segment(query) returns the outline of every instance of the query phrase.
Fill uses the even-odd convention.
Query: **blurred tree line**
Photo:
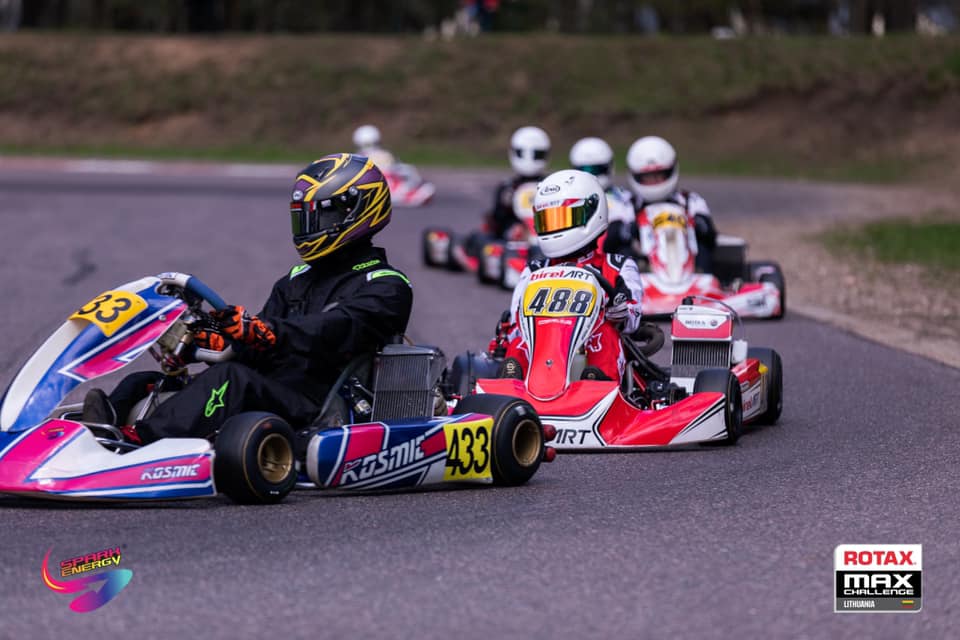
[[[175,33],[237,31],[272,32],[417,32],[436,27],[458,14],[469,13],[472,19],[479,18],[484,29],[510,31],[550,29],[570,33],[666,32],[679,33],[705,33],[718,26],[732,26],[739,32],[827,32],[833,20],[843,19],[843,31],[869,33],[878,17],[883,20],[885,31],[913,30],[921,0],[485,0],[33,0],[0,0],[3,4],[18,5],[19,26],[27,28],[115,30]],[[952,4],[951,0],[942,0],[940,4]]]

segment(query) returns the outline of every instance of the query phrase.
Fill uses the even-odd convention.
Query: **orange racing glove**
[[[276,345],[276,337],[271,327],[257,316],[248,314],[244,307],[230,305],[222,310],[211,312],[211,317],[220,322],[223,332],[233,340],[238,343],[246,345],[258,351],[264,351]]]

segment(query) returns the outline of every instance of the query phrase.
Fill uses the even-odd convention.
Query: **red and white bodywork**
[[[418,207],[429,203],[435,194],[436,190],[433,184],[424,180],[413,165],[403,163],[395,163],[381,170],[387,181],[391,194],[391,201],[394,206],[405,207]]]
[[[642,274],[644,286],[643,315],[648,316],[670,316],[686,296],[701,296],[723,301],[742,317],[778,317],[782,315],[780,290],[771,282],[738,282],[729,287],[724,287],[715,275],[695,272],[695,264],[698,248],[695,230],[691,219],[683,208],[673,203],[655,203],[648,206],[640,212],[637,219],[640,236],[641,251],[647,258],[650,270]],[[718,236],[718,245],[745,245],[743,240],[729,236]]]
[[[556,427],[558,434],[553,446],[559,450],[653,447],[721,440],[727,436],[724,393],[693,393],[671,404],[643,409],[630,402],[623,394],[620,381],[580,380],[586,361],[585,348],[598,323],[604,322],[603,311],[607,296],[591,271],[571,266],[558,266],[538,271],[523,293],[519,313],[519,330],[528,350],[529,367],[522,379],[481,379],[476,382],[476,392],[511,395],[525,399],[535,408],[544,423]]]
[[[767,411],[767,390],[766,367],[757,359],[748,357],[748,346],[746,341],[733,338],[734,320],[731,313],[725,309],[699,305],[681,305],[676,309],[671,326],[672,361],[671,372],[671,382],[693,393],[697,373],[707,367],[730,368],[740,383],[742,401],[743,421],[748,422]]]

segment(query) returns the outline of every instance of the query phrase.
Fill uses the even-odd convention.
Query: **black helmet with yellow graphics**
[[[371,237],[388,224],[392,212],[390,193],[385,177],[373,162],[364,156],[342,153],[325,156],[315,161],[300,172],[294,185],[290,207],[294,244],[302,259],[307,263],[328,256],[359,240]]]

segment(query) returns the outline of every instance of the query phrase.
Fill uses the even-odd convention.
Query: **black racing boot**
[[[88,391],[84,399],[82,413],[82,421],[87,423],[102,424],[113,426],[117,426],[117,414],[104,391],[98,388],[94,388]]]

